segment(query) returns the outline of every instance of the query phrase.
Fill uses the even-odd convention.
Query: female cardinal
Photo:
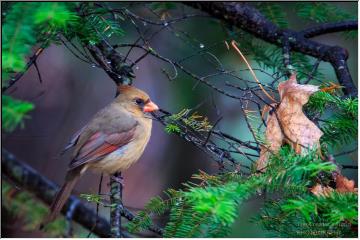
[[[70,195],[73,188],[80,177],[88,168],[103,173],[112,174],[118,171],[122,171],[128,168],[140,158],[150,138],[152,125],[152,119],[146,113],[158,110],[158,106],[152,102],[147,94],[137,88],[129,86],[120,86],[118,89],[120,93],[118,97],[109,105],[97,113],[88,124],[84,127],[74,136],[65,150],[75,146],[73,158],[69,165],[65,181],[61,189],[57,194],[51,206],[51,212],[45,223],[53,220],[59,213]]]

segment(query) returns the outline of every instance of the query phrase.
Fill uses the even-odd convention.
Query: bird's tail
[[[41,230],[46,224],[47,224],[55,219],[59,214],[70,196],[71,193],[80,176],[81,169],[75,169],[73,170],[72,170],[67,173],[65,182],[59,191],[56,195],[51,205],[49,214],[43,222],[40,227]]]

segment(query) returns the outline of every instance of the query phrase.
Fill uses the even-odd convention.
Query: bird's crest
[[[130,89],[134,89],[135,88],[129,85],[119,85],[118,87],[118,91],[121,93],[123,93],[132,90]]]

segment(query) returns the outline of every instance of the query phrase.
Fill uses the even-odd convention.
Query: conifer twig
[[[30,58],[30,59],[26,65],[25,70],[16,74],[15,77],[10,79],[7,85],[2,87],[2,93],[3,93],[16,83],[25,73],[33,64],[35,66],[38,73],[38,76],[41,83],[42,81],[41,76],[38,69],[36,62],[37,59],[41,54],[44,50],[43,46],[37,49],[37,50]]]

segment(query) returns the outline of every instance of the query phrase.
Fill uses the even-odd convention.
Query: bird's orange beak
[[[151,101],[150,101],[144,105],[143,111],[146,112],[151,112],[159,110],[159,108],[156,104]]]

